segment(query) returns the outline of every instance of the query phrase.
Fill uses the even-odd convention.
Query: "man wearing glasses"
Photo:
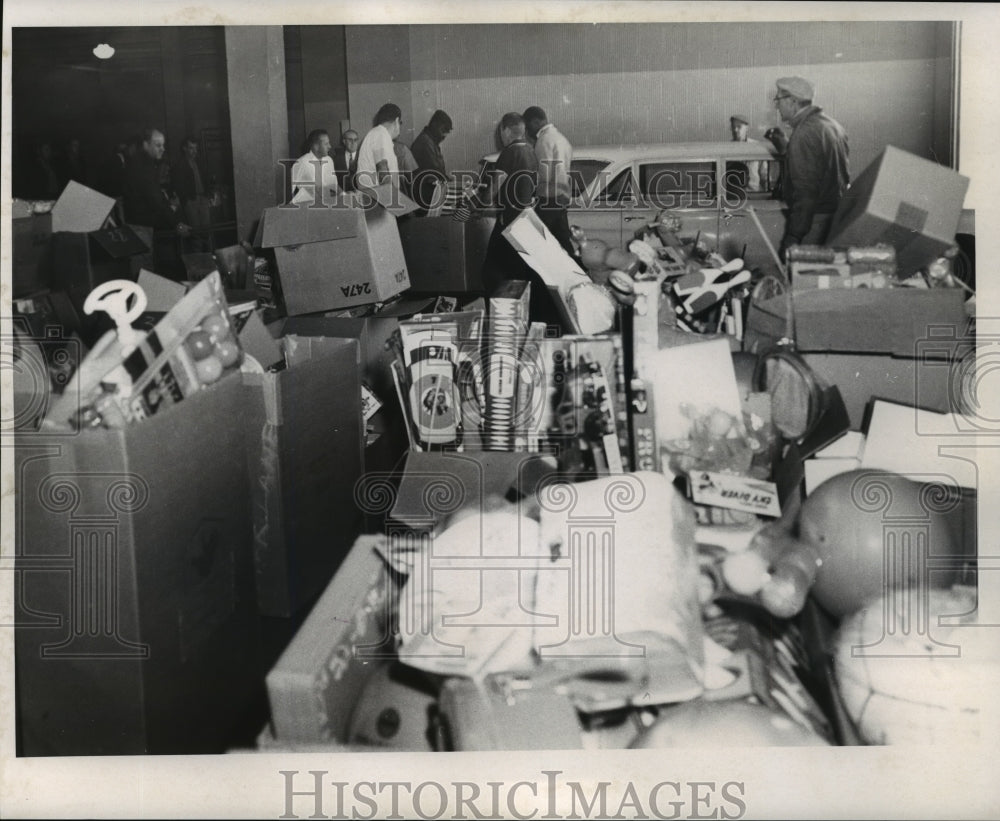
[[[782,121],[789,124],[793,130],[788,142],[783,177],[783,194],[789,210],[785,231],[780,246],[782,260],[788,247],[797,244],[824,244],[842,195],[849,185],[848,140],[844,128],[812,103],[814,92],[813,84],[800,77],[787,77],[776,80],[777,93],[774,101]]]

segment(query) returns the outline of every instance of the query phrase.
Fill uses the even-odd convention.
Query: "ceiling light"
[[[107,43],[101,43],[93,49],[93,54],[100,59],[109,59],[114,55],[115,49]]]

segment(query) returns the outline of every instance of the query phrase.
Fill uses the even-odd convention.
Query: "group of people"
[[[451,117],[442,110],[435,111],[426,125],[410,146],[399,140],[403,115],[398,105],[387,103],[377,111],[373,125],[363,138],[353,128],[344,132],[339,146],[331,152],[331,139],[325,129],[315,129],[307,136],[308,150],[293,163],[291,174],[291,202],[296,203],[316,202],[331,203],[338,193],[374,188],[390,179],[395,181],[406,194],[413,197],[421,207],[426,208],[432,203],[436,186],[450,180],[440,145],[453,129]]]
[[[531,320],[560,325],[559,313],[547,288],[539,275],[523,259],[501,234],[529,206],[533,207],[539,218],[570,256],[576,257],[578,252],[573,243],[568,218],[568,210],[572,197],[570,174],[573,150],[569,141],[548,119],[546,112],[538,106],[530,106],[522,113],[508,112],[500,119],[499,134],[502,147],[484,197],[485,202],[497,206],[498,214],[488,245],[482,272],[483,285],[487,295],[506,279],[523,279],[531,283],[530,310]]]
[[[166,139],[161,130],[150,128],[140,134],[117,143],[97,170],[91,170],[85,158],[79,138],[70,138],[62,155],[55,155],[52,142],[44,140],[36,145],[33,160],[20,174],[14,194],[25,199],[56,200],[71,180],[95,189],[122,202],[122,218],[129,223],[149,226],[159,230],[174,230],[185,237],[193,229],[210,225],[211,187],[199,158],[199,143],[194,137],[186,136],[181,143],[179,154],[173,162],[165,161]]]
[[[22,164],[15,165],[15,195],[30,200],[55,200],[72,178],[88,185],[90,181],[90,172],[83,154],[81,140],[77,137],[72,137],[63,144],[61,151],[50,139],[43,139],[33,146],[32,155]]]
[[[569,142],[548,119],[543,109],[533,105],[520,114],[510,112],[502,117],[499,130],[503,148],[497,160],[495,178],[491,181],[488,198],[499,211],[484,263],[483,282],[487,294],[505,279],[526,279],[533,283],[531,319],[551,323],[559,320],[547,288],[502,235],[503,230],[532,202],[538,216],[571,257],[577,255],[567,218],[572,194],[570,173],[573,153]],[[766,135],[783,158],[780,177],[761,163],[747,163],[744,186],[747,191],[775,190],[780,182],[780,195],[788,207],[786,224],[778,251],[782,261],[792,244],[825,244],[837,208],[850,183],[848,138],[844,128],[814,103],[814,84],[803,78],[794,76],[777,79],[774,103],[783,122],[792,128],[789,135],[780,129],[770,129]],[[749,119],[736,114],[729,119],[733,141],[749,140]]]
[[[190,136],[182,139],[180,156],[172,165],[164,162],[166,136],[156,128],[149,128],[143,132],[134,151],[120,155],[121,179],[121,193],[126,221],[133,224],[146,225],[158,230],[171,230],[183,237],[190,235],[194,228],[200,228],[210,224],[210,199],[203,170],[198,158],[198,142]]]
[[[573,155],[572,146],[539,106],[529,106],[523,113],[509,112],[500,119],[499,134],[502,149],[480,205],[496,206],[498,215],[487,249],[482,275],[485,292],[490,293],[505,279],[525,279],[533,284],[531,315],[538,321],[559,322],[557,310],[543,281],[502,236],[502,232],[529,206],[569,255],[577,258],[567,214],[573,195],[570,173]],[[346,131],[331,158],[329,133],[320,129],[309,134],[309,150],[295,162],[292,171],[292,201],[309,202],[320,196],[325,202],[339,191],[373,188],[391,179],[426,209],[437,183],[450,179],[440,145],[452,130],[452,119],[438,109],[409,148],[399,140],[403,116],[397,104],[385,103],[376,114],[372,128],[360,140],[357,131]],[[826,239],[834,214],[849,183],[847,132],[814,103],[814,85],[800,76],[777,79],[774,103],[783,122],[791,127],[791,136],[776,128],[764,135],[775,144],[784,159],[780,177],[781,193],[790,210],[779,250],[781,257],[793,244],[822,244]],[[769,190],[777,184],[777,176],[757,163],[747,163],[744,187],[749,191]],[[733,141],[749,140],[749,119],[735,114],[730,120]]]

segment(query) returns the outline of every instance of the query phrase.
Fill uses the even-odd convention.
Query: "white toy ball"
[[[842,622],[835,641],[834,664],[838,689],[847,712],[865,744],[894,745],[977,744],[984,736],[983,711],[1000,690],[1000,648],[994,627],[976,624],[976,598],[972,589],[956,587],[949,590],[910,588],[874,600]]]

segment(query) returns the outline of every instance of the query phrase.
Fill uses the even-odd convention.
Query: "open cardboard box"
[[[387,545],[387,538],[379,536],[360,536],[353,545],[344,561],[301,627],[266,677],[271,714],[270,735],[274,738],[267,746],[300,749],[304,746],[344,747],[350,743],[350,722],[360,694],[381,657],[392,652],[387,643],[390,636],[389,613],[400,586],[375,548]]]
[[[399,222],[399,232],[409,274],[412,291],[430,293],[483,292],[481,272],[494,222],[493,218],[481,217],[462,222],[450,216],[416,217]]]
[[[849,414],[852,429],[860,430],[868,402],[875,397],[944,412],[951,409],[950,362],[960,358],[972,344],[962,290],[955,288],[921,289],[899,287],[884,289],[816,289],[794,293],[795,340],[797,349],[820,377],[839,388]],[[787,333],[785,294],[750,305],[743,350],[760,354],[774,346]]]
[[[94,287],[111,279],[135,279],[142,264],[152,266],[149,254],[152,244],[152,229],[139,226],[108,226],[108,220],[116,204],[114,199],[71,180],[51,211],[52,249],[52,289],[67,291],[81,312],[83,301]]]
[[[254,696],[257,615],[254,605],[250,495],[241,426],[232,423],[244,413],[243,385],[236,373],[150,418],[122,429],[24,433],[14,439],[18,507],[16,524],[19,621],[15,630],[20,726],[24,755],[74,755],[223,752]]]
[[[359,346],[357,340],[292,336],[282,339],[288,366],[276,372],[244,373],[244,405],[237,421],[243,426],[253,503],[254,553],[258,607],[263,615],[287,617],[302,613],[329,581],[349,550],[355,534],[363,529],[363,514],[355,500],[354,490],[363,470],[364,429],[360,402]]]
[[[410,282],[395,217],[416,209],[416,204],[394,189],[384,186],[376,190],[379,198],[366,207],[361,207],[358,198],[340,195],[331,206],[283,205],[264,209],[253,245],[259,248],[273,248],[286,311],[289,316],[385,301],[409,288]]]
[[[930,263],[954,243],[969,179],[944,166],[889,145],[851,184],[841,201],[829,232],[828,244],[834,246],[870,246],[885,242],[896,247],[898,271],[904,278]]]
[[[12,296],[15,300],[49,288],[51,273],[51,258],[50,239],[52,232],[52,213],[34,213],[30,203],[15,200],[12,209],[11,238],[11,272]]]
[[[410,299],[405,297],[369,315],[360,317],[325,315],[296,316],[278,320],[267,327],[276,336],[291,334],[310,336],[353,338],[360,342],[362,377],[384,403],[394,400],[394,389],[389,367],[394,357],[386,343],[399,325],[399,321],[428,310],[432,304],[432,299]]]

